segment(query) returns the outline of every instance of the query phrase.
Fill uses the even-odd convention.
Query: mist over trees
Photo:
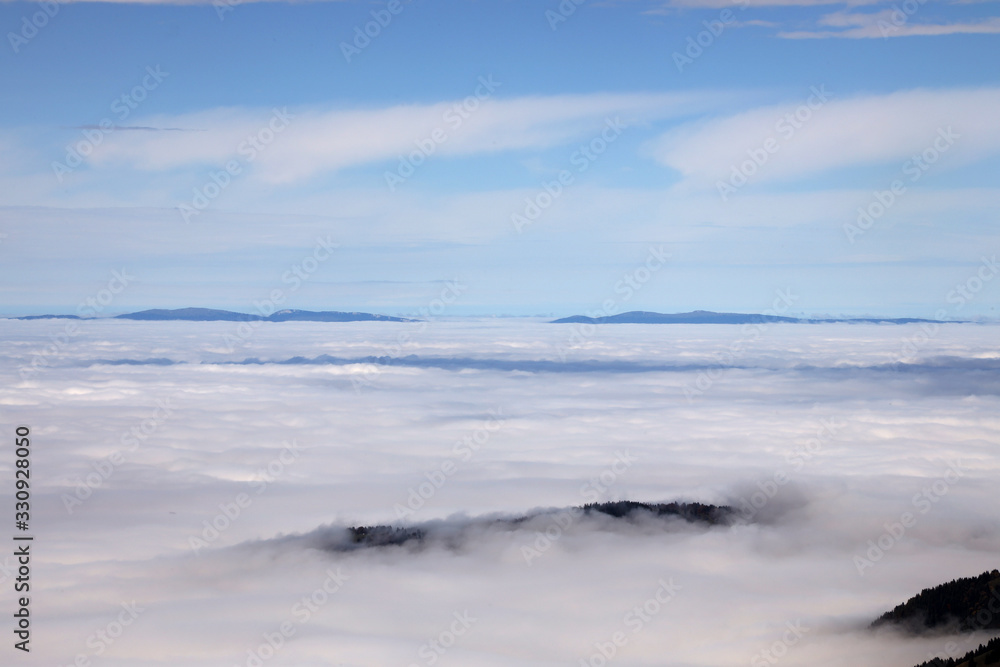
[[[912,635],[960,634],[986,630],[1000,630],[1000,580],[1000,571],[995,569],[973,577],[960,578],[925,590],[877,618],[871,625],[872,629],[892,627]],[[959,657],[938,658],[922,663],[916,667],[976,667],[1000,664],[1000,637],[996,637]]]
[[[932,630],[954,630],[961,632],[989,629],[1000,629],[1000,614],[995,613],[990,606],[1000,609],[1000,571],[995,570],[973,577],[959,578],[932,588],[925,589],[904,603],[887,612],[874,621],[871,627],[876,628],[891,624],[905,631],[922,634]]]

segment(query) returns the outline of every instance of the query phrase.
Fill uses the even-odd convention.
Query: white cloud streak
[[[784,31],[777,33],[778,37],[789,39],[821,39],[834,38],[857,39],[885,39],[893,37],[934,36],[961,34],[1000,34],[1000,17],[992,17],[970,22],[935,23],[921,22],[910,22],[909,16],[898,9],[887,9],[876,13],[860,13],[840,12],[824,15],[817,24],[826,27],[844,28],[842,30]]]
[[[779,146],[751,177],[754,183],[776,180],[800,180],[834,169],[901,163],[933,145],[940,131],[950,128],[959,136],[944,160],[972,161],[1000,153],[1000,127],[993,120],[1000,111],[1000,91],[994,87],[968,90],[912,90],[885,95],[839,98],[835,90],[828,90],[830,100],[817,108],[804,107],[812,92],[804,90],[801,102],[759,108],[731,116],[685,124],[666,133],[653,148],[660,162],[679,171],[688,184],[705,187],[729,178],[732,168],[749,159],[748,152],[760,149],[771,138]]]
[[[449,136],[435,149],[439,154],[456,156],[551,147],[601,128],[607,118],[620,117],[624,123],[640,123],[702,111],[717,104],[721,96],[709,94],[654,94],[608,95],[598,94],[509,99],[463,100],[426,105],[409,105],[367,110],[290,110],[293,119],[263,150],[254,151],[247,138],[266,130],[272,112],[237,109],[218,109],[184,115],[143,119],[143,124],[200,129],[205,131],[188,133],[124,133],[111,135],[94,151],[91,162],[95,167],[125,166],[153,172],[199,165],[213,166],[254,153],[253,170],[263,180],[272,183],[290,183],[322,173],[383,160],[390,160],[417,149],[416,142],[428,138],[437,128]]]

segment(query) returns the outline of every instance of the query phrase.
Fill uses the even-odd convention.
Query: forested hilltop
[[[923,591],[880,617],[871,624],[874,629],[891,623],[908,632],[919,633],[935,630],[964,632],[987,629],[1000,629],[1000,614],[990,609],[991,600],[995,609],[1000,610],[1000,572],[993,570],[974,577],[960,578]]]
[[[960,578],[923,591],[881,616],[871,624],[871,628],[895,627],[911,634],[962,634],[985,630],[1000,630],[1000,571],[995,569],[974,577]],[[1000,637],[996,637],[959,657],[938,658],[922,663],[915,667],[983,667],[991,665],[1000,665]]]

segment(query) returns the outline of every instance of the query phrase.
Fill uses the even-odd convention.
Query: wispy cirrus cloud
[[[95,4],[99,3],[118,4],[161,5],[194,6],[218,4],[219,0],[60,0],[60,4]],[[234,2],[233,6],[251,2],[272,2],[276,4],[284,2],[291,3],[297,0],[239,0],[239,2]],[[344,2],[347,0],[307,0],[311,2]],[[0,0],[0,4],[8,3],[12,4],[18,0]]]
[[[842,11],[825,15],[818,22],[819,26],[830,29],[791,31],[780,31],[777,36],[786,39],[825,39],[830,38],[863,39],[918,36],[938,36],[958,34],[1000,34],[1000,17],[991,17],[973,21],[955,22],[910,22],[910,17],[897,7],[872,13],[855,13]]]
[[[434,148],[439,155],[465,155],[550,147],[600,129],[608,118],[619,118],[625,124],[646,122],[714,109],[726,96],[713,93],[641,94],[566,95],[476,100],[474,105],[463,100],[422,105],[404,105],[375,109],[325,110],[288,110],[289,121],[277,139],[255,154],[254,168],[259,177],[270,183],[289,183],[321,173],[394,158],[414,150],[417,143],[438,130],[448,137]],[[168,133],[134,132],[111,135],[89,158],[91,166],[99,168],[122,166],[153,172],[203,165],[215,166],[235,157],[248,138],[268,128],[269,111],[227,108],[166,117],[146,118],[145,126],[205,128],[198,133]]]
[[[169,127],[134,126],[123,126],[119,125],[114,127],[114,131],[147,131],[151,132],[168,131],[205,131],[203,130],[185,128]],[[88,124],[84,125],[73,126],[66,129],[80,129],[101,130],[106,129],[101,126],[96,124]]]
[[[727,178],[732,167],[748,159],[747,151],[758,149],[771,137],[779,146],[753,176],[755,182],[805,179],[833,169],[901,162],[925,149],[935,141],[938,131],[950,129],[957,138],[947,157],[961,156],[963,161],[972,161],[1000,153],[1000,129],[994,120],[1000,111],[1000,88],[982,88],[970,90],[913,90],[887,94],[839,99],[830,91],[830,101],[815,109],[805,109],[798,103],[762,107],[726,117],[684,124],[663,135],[654,146],[654,154],[660,162],[679,171],[688,185],[702,187]]]
[[[853,0],[846,2],[842,0],[670,0],[661,7],[666,8],[717,9],[732,7],[783,7],[806,6],[820,6],[838,4],[852,6],[874,4],[885,0]]]
[[[890,6],[888,0],[853,0],[846,2],[831,0],[671,0],[646,11],[647,14],[674,14],[681,10],[769,9],[796,8],[824,8],[834,5],[843,5],[844,9],[807,19],[803,28],[800,21],[793,25],[787,18],[778,21],[753,19],[733,22],[732,27],[759,26],[780,28],[775,37],[786,39],[863,39],[920,36],[937,36],[961,34],[1000,34],[1000,17],[988,16],[950,20],[941,15],[940,7],[934,12],[923,11],[925,7],[923,3],[903,8],[895,4]],[[994,0],[959,0],[951,4],[985,4]],[[862,7],[870,7],[876,5],[886,7],[878,11],[856,11]]]

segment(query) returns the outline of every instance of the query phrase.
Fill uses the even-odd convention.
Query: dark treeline
[[[970,651],[960,658],[951,658],[947,659],[937,658],[917,666],[918,667],[982,667],[1000,664],[1000,637],[991,640],[985,645],[981,644],[977,649]]]
[[[1000,629],[1000,571],[994,570],[974,577],[959,578],[923,591],[876,619],[870,626],[874,629],[890,626],[911,634],[962,633]],[[1000,636],[960,657],[936,658],[921,664],[916,667],[982,667],[990,665],[1000,665]]]
[[[693,523],[700,522],[714,525],[728,521],[733,516],[733,509],[728,506],[720,506],[698,503],[658,503],[650,504],[631,501],[616,501],[610,502],[585,504],[582,508],[585,514],[598,513],[618,518],[626,518],[646,512],[658,517],[675,516]]]
[[[543,519],[547,516],[564,516],[567,512],[585,519],[592,519],[599,515],[626,522],[634,522],[652,518],[657,519],[677,518],[687,522],[714,525],[727,523],[735,514],[731,507],[697,503],[645,503],[630,501],[601,502],[559,510],[542,510],[518,517],[469,519],[452,522],[437,521],[402,527],[387,525],[363,526],[353,526],[346,529],[346,539],[323,540],[322,548],[333,551],[347,551],[360,548],[419,544],[434,537],[440,537],[447,541],[456,539],[465,531],[472,528],[492,528],[511,530],[535,519]]]
[[[923,633],[929,630],[955,630],[959,632],[1000,628],[1000,594],[1000,572],[993,570],[974,577],[956,579],[932,588],[925,589],[909,600],[884,614],[871,624],[873,628],[891,624],[911,633]]]

